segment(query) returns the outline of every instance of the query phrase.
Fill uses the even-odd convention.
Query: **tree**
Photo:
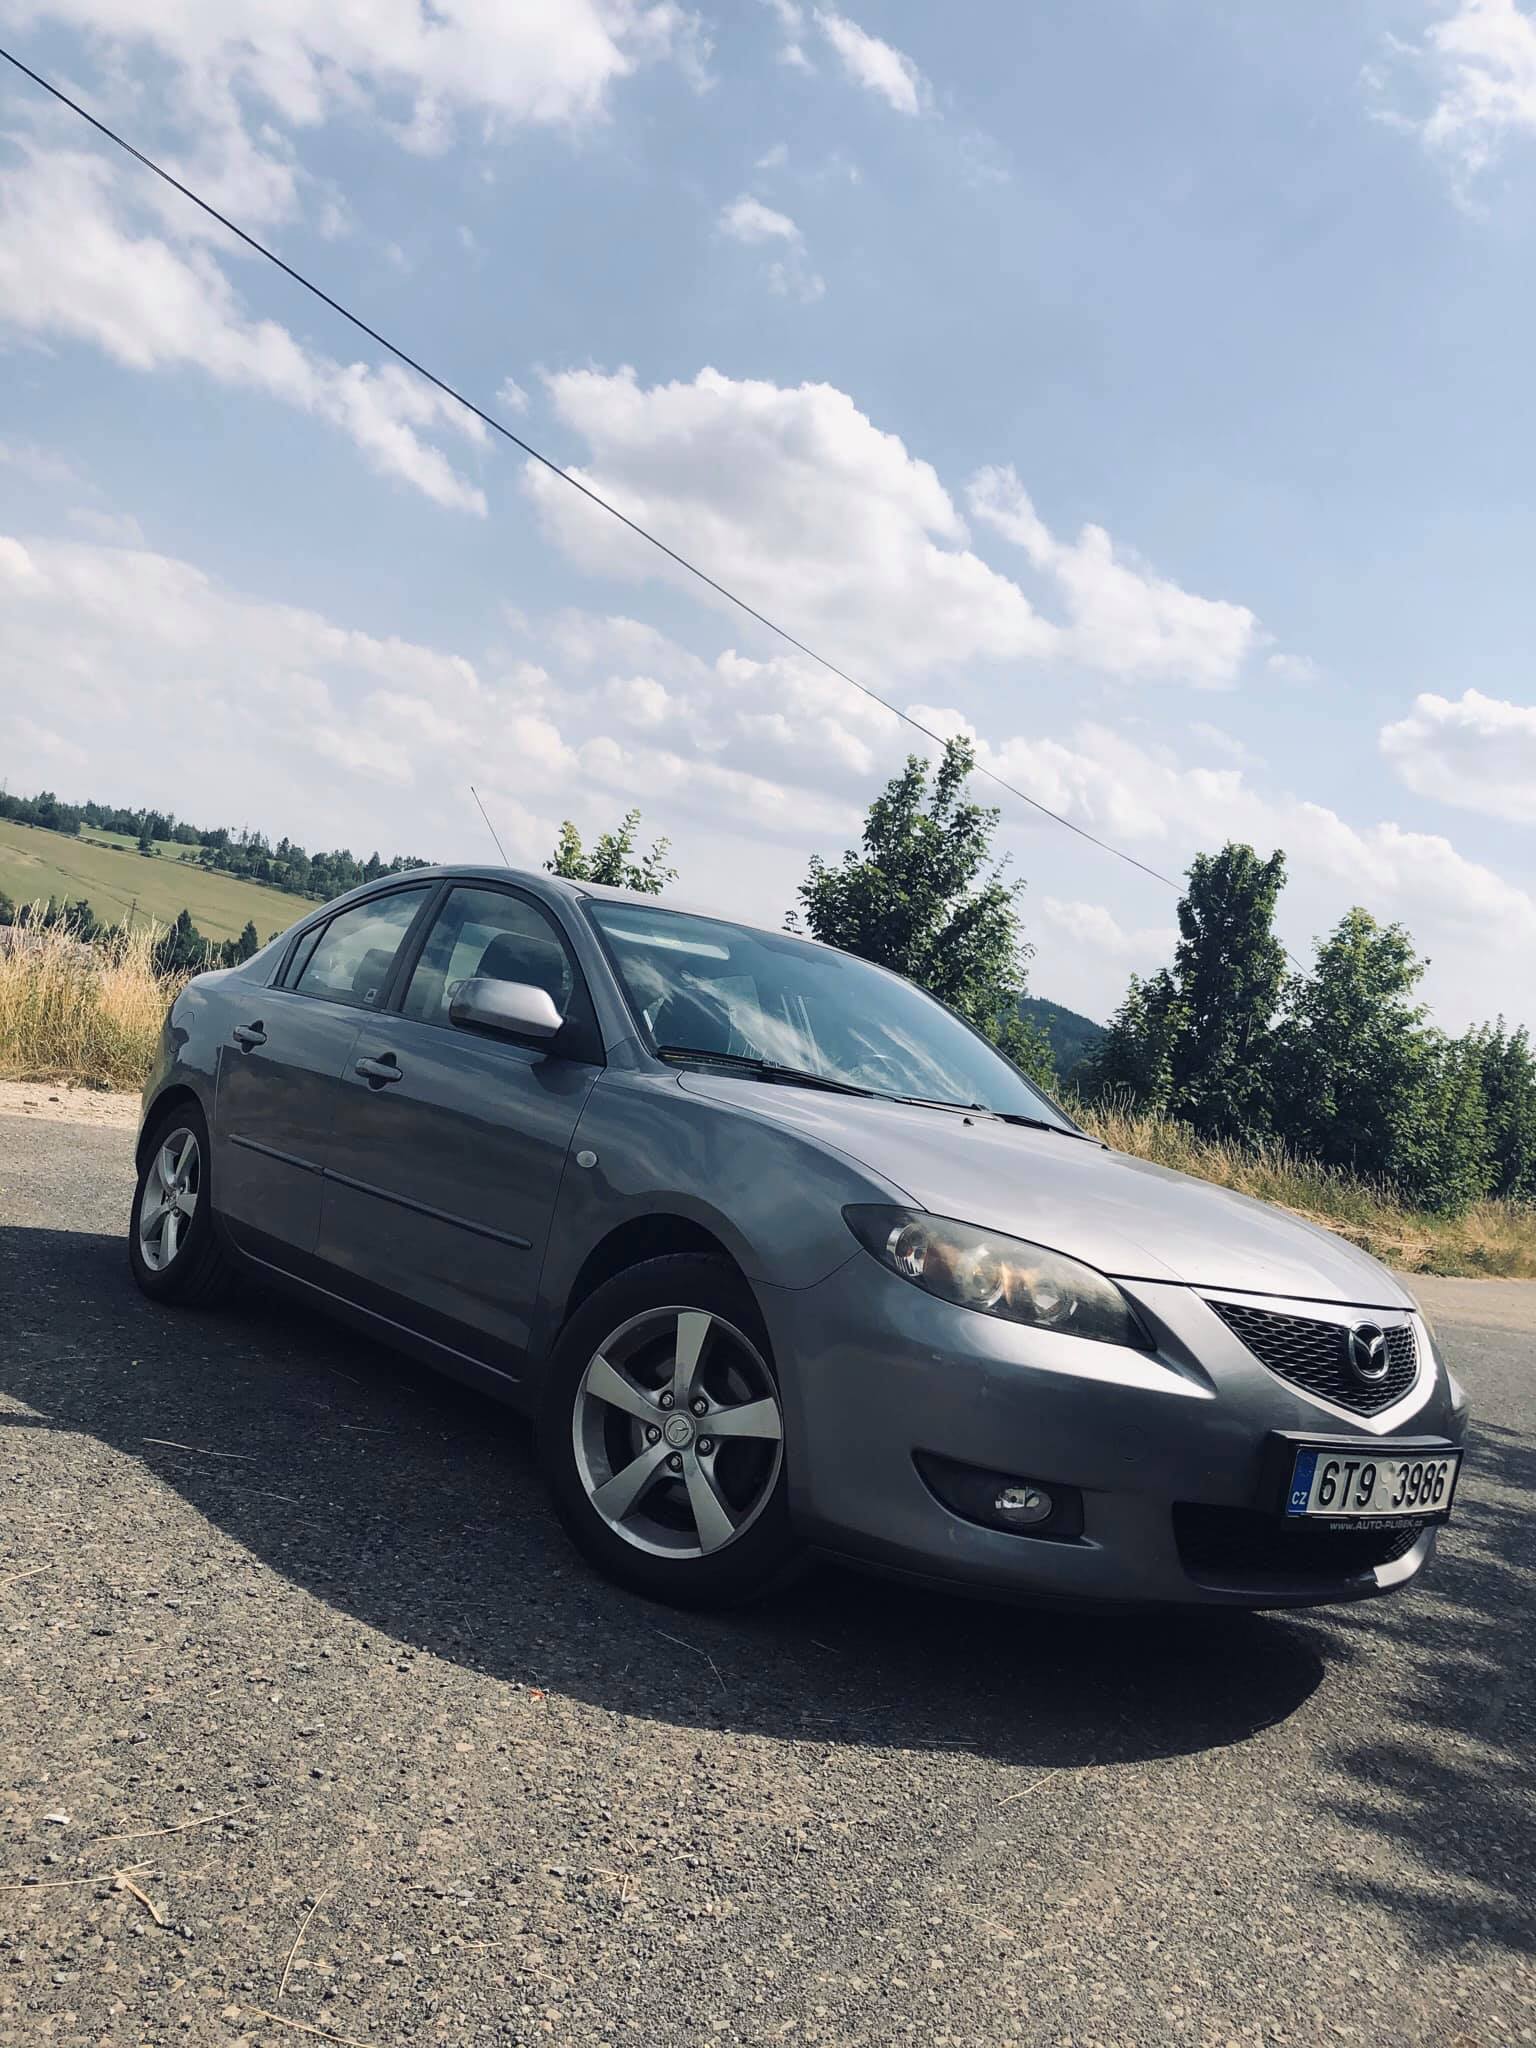
[[[1438,1031],[1426,1031],[1423,1048],[1424,1093],[1420,1124],[1404,1157],[1390,1168],[1391,1178],[1400,1191],[1430,1210],[1457,1210],[1489,1193],[1494,1178],[1480,1060],[1467,1038],[1453,1039]]]
[[[1049,1087],[1054,1079],[1045,1031],[1017,1012],[1033,950],[1021,937],[1016,908],[1025,884],[1005,879],[1006,861],[994,859],[991,844],[999,812],[968,800],[964,791],[976,757],[968,739],[949,739],[930,783],[930,764],[915,754],[868,809],[860,849],[848,849],[834,866],[814,854],[798,891],[807,928],[814,938],[905,974],[965,1016],[1031,1075]]]
[[[141,854],[151,856],[156,852],[150,818],[146,815],[139,824],[137,849]]]
[[[1431,1209],[1455,1208],[1485,1192],[1491,1178],[1480,1063],[1469,1045],[1425,1028],[1423,1008],[1412,999],[1425,967],[1402,925],[1383,926],[1358,906],[1318,946],[1314,973],[1293,980],[1276,1046],[1276,1096],[1279,1128],[1289,1143],[1309,1157],[1388,1184],[1406,1200]]]
[[[1271,1025],[1285,976],[1285,951],[1272,931],[1275,907],[1284,879],[1284,854],[1278,850],[1262,861],[1249,846],[1229,842],[1217,856],[1198,855],[1187,872],[1189,885],[1177,911],[1181,935],[1172,971],[1181,1015],[1171,1054],[1173,1095],[1178,1113],[1203,1135],[1253,1140],[1269,1129],[1268,1072]]]
[[[1183,1016],[1171,974],[1165,969],[1144,981],[1133,975],[1126,996],[1097,1046],[1086,1056],[1077,1076],[1078,1087],[1088,1097],[1122,1101],[1127,1107],[1142,1111],[1169,1112],[1173,1093],[1173,1049]]]
[[[1262,859],[1247,845],[1229,842],[1217,855],[1198,855],[1188,870],[1188,886],[1177,908],[1180,934],[1172,968],[1132,987],[1082,1078],[1093,1094],[1123,1094],[1134,1107],[1168,1111],[1204,1136],[1254,1142],[1272,1129],[1269,1076],[1272,1023],[1284,981],[1285,954],[1272,929],[1275,907],[1284,879],[1284,853]]]
[[[210,943],[195,927],[188,909],[184,908],[178,913],[176,921],[156,942],[153,953],[154,971],[163,976],[173,973],[202,972],[209,965]]]
[[[617,828],[600,835],[589,852],[585,850],[575,822],[563,820],[553,856],[543,864],[546,870],[559,876],[625,888],[656,896],[677,876],[677,870],[664,862],[671,841],[661,837],[637,860],[633,857],[641,812],[637,809],[628,810]]]
[[[1536,1059],[1532,1053],[1528,1031],[1522,1027],[1510,1033],[1502,1017],[1493,1025],[1485,1025],[1468,1034],[1466,1042],[1478,1064],[1485,1107],[1493,1192],[1506,1199],[1536,1202]]]

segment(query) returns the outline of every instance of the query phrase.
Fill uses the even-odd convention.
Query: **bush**
[[[184,973],[160,975],[153,964],[157,930],[147,926],[88,945],[67,922],[8,930],[0,947],[0,1076],[73,1079],[123,1089],[140,1089],[145,1081],[167,1008],[189,977]]]

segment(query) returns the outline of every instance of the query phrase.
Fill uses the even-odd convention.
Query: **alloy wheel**
[[[651,1555],[682,1559],[707,1556],[735,1540],[752,1524],[772,1496],[782,1462],[782,1414],[773,1377],[755,1345],[733,1323],[712,1312],[686,1306],[651,1309],[621,1325],[593,1354],[578,1385],[572,1418],[575,1464],[589,1502],[616,1536]]]
[[[139,1251],[147,1270],[158,1273],[166,1271],[180,1253],[197,1208],[202,1186],[202,1158],[198,1139],[192,1131],[184,1127],[173,1130],[157,1149],[147,1171],[139,1209],[138,1228]]]

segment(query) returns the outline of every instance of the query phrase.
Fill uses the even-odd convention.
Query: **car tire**
[[[233,1281],[232,1266],[213,1214],[209,1132],[202,1111],[194,1102],[182,1102],[155,1119],[146,1137],[130,1217],[128,1239],[129,1264],[139,1288],[153,1301],[190,1306],[211,1306],[224,1297]]]
[[[578,1550],[604,1575],[651,1599],[687,1608],[729,1607],[759,1598],[793,1579],[805,1558],[788,1513],[782,1411],[767,1333],[751,1291],[732,1267],[717,1258],[686,1253],[649,1260],[605,1282],[572,1316],[556,1343],[541,1393],[537,1421],[541,1460],[556,1512]],[[614,1487],[627,1491],[643,1467],[646,1473],[631,1505],[619,1509]]]

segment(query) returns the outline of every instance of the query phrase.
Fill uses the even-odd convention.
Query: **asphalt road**
[[[699,1619],[648,1607],[598,1582],[569,1554],[542,1500],[521,1425],[480,1399],[255,1295],[214,1317],[154,1310],[131,1287],[120,1242],[131,1185],[126,1133],[0,1118],[0,1885],[0,2042],[8,2048],[135,2048],[182,2042],[297,2048],[321,2035],[373,2044],[907,2044],[933,2048],[1350,2042],[1462,2048],[1536,2041],[1532,1772],[1536,1470],[1536,1286],[1431,1282],[1424,1290],[1479,1418],[1457,1523],[1422,1591],[1324,1616],[1079,1621],[994,1610],[832,1574],[747,1617]]]

